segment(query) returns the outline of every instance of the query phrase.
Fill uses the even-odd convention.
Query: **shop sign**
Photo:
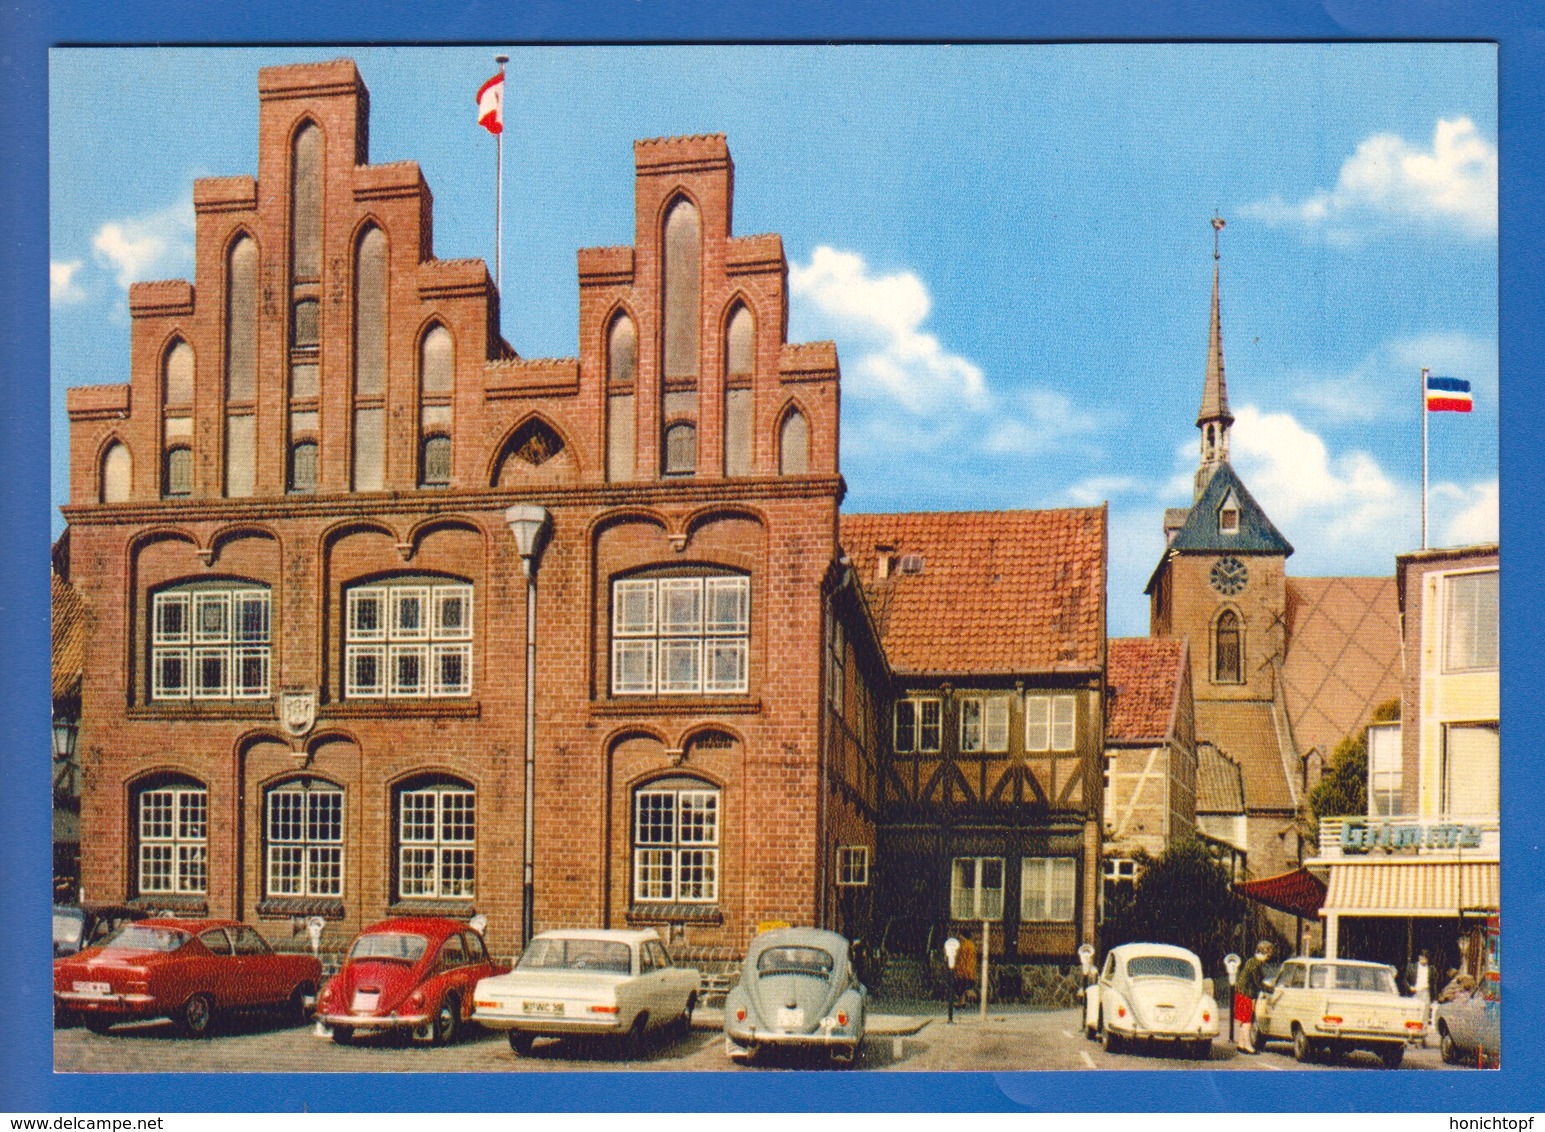
[[[1340,847],[1344,853],[1365,853],[1378,848],[1392,852],[1418,852],[1423,849],[1453,849],[1480,848],[1482,841],[1482,829],[1478,825],[1400,821],[1364,822],[1346,821],[1341,828]]]

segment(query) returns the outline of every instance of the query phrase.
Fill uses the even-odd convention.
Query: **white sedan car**
[[[482,979],[474,989],[474,1020],[487,1028],[507,1030],[510,1047],[519,1055],[528,1054],[538,1036],[617,1035],[636,1053],[650,1028],[673,1027],[683,1035],[689,1030],[700,981],[698,970],[675,966],[655,932],[627,930],[557,930],[537,934],[509,974]]]
[[[1085,989],[1085,1034],[1092,1040],[1098,1037],[1107,1052],[1119,1052],[1129,1043],[1143,1040],[1174,1043],[1183,1054],[1197,1059],[1209,1058],[1212,1043],[1219,1033],[1219,1014],[1211,979],[1203,979],[1198,956],[1184,948],[1163,944],[1135,943],[1112,948],[1097,982]]]

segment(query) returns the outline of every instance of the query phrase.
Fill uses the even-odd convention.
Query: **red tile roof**
[[[1108,742],[1150,741],[1161,744],[1172,734],[1186,659],[1184,641],[1152,638],[1113,638],[1108,641],[1107,684],[1111,691],[1106,723]]]
[[[83,672],[85,643],[84,604],[79,595],[71,585],[63,581],[57,573],[51,573],[52,631],[52,696],[56,701],[78,696]]]
[[[1106,516],[1104,507],[1060,510],[875,514],[843,515],[840,540],[864,587],[890,666],[899,673],[933,675],[1098,671],[1104,660],[1106,568]],[[896,561],[888,579],[878,578],[881,555]]]

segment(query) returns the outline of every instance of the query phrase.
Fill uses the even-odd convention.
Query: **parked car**
[[[235,921],[149,918],[127,924],[103,943],[54,962],[55,1003],[78,1013],[89,1030],[103,1034],[116,1022],[167,1016],[186,1037],[209,1037],[222,1011],[282,1007],[295,1022],[304,1021],[320,978],[320,963],[312,955],[276,953],[259,933],[249,926]]]
[[[1407,1043],[1424,1035],[1423,1009],[1419,1000],[1400,996],[1393,966],[1365,961],[1297,958],[1284,962],[1274,980],[1268,982],[1255,1007],[1255,1037],[1260,1049],[1273,1040],[1291,1040],[1296,1061],[1311,1062],[1323,1056],[1335,1058],[1354,1049],[1375,1053],[1389,1069],[1400,1067]]]
[[[76,954],[84,948],[102,942],[126,923],[147,918],[151,914],[143,909],[117,904],[82,903],[53,906],[53,956],[59,958]]]
[[[696,969],[676,965],[653,930],[557,930],[540,933],[530,942],[511,973],[486,979],[477,985],[475,1019],[487,1028],[507,1030],[510,1047],[518,1056],[529,1054],[537,1037],[603,1035],[622,1038],[631,1054],[640,1051],[650,1028],[670,1027],[685,1037],[697,1002],[700,974]]]
[[[418,1040],[440,1045],[452,1043],[472,1013],[472,990],[480,980],[509,970],[491,961],[481,932],[461,921],[430,917],[407,917],[383,921],[365,929],[352,940],[341,968],[322,988],[317,1005],[318,1032],[345,1046],[359,1033],[407,1032]]]
[[[1498,971],[1486,971],[1477,985],[1466,985],[1469,981],[1446,989],[1436,1005],[1434,1026],[1438,1034],[1442,1059],[1449,1064],[1500,1065],[1500,981]]]
[[[1219,1032],[1219,1011],[1211,978],[1203,978],[1200,959],[1188,949],[1165,944],[1133,943],[1111,948],[1097,982],[1085,990],[1085,1036],[1099,1039],[1107,1052],[1120,1052],[1129,1042],[1171,1043],[1181,1055],[1204,1061],[1210,1056],[1212,1044]]]
[[[725,1053],[734,1060],[749,1063],[762,1049],[783,1047],[813,1049],[826,1052],[834,1064],[850,1068],[856,1061],[864,1039],[867,992],[852,970],[848,940],[835,933],[819,929],[792,927],[765,932],[752,939],[736,986],[727,995],[724,1008]]]

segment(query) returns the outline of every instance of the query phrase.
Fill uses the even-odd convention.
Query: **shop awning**
[[[1301,868],[1294,871],[1256,880],[1233,884],[1234,890],[1248,898],[1275,910],[1308,919],[1317,918],[1326,898],[1327,888],[1326,883],[1305,869]]]
[[[1500,865],[1496,862],[1470,862],[1409,860],[1397,862],[1378,861],[1331,865],[1328,890],[1324,902],[1324,912],[1366,916],[1457,916],[1462,909],[1495,909],[1500,907]]]

